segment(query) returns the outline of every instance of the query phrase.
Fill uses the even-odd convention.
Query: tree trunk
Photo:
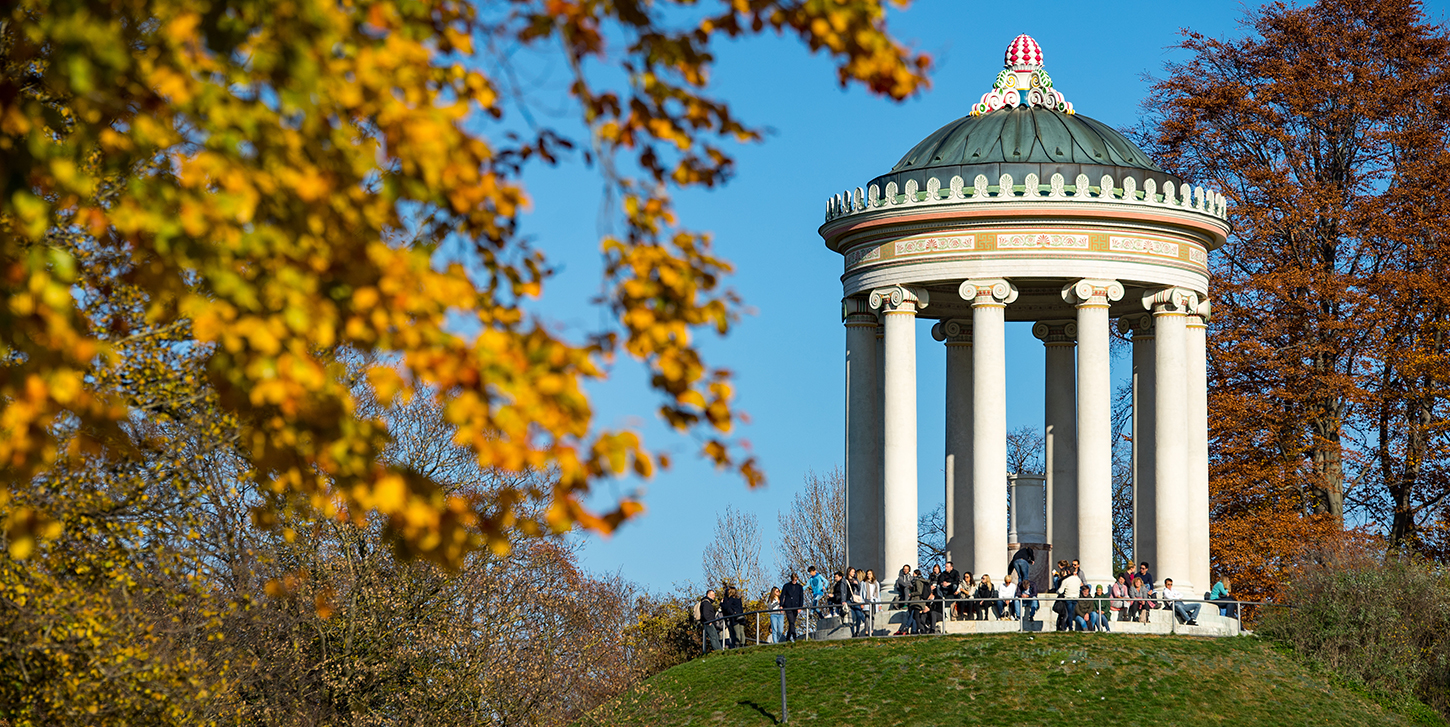
[[[1316,419],[1310,423],[1315,440],[1312,451],[1312,459],[1316,481],[1313,486],[1311,505],[1315,514],[1330,516],[1338,527],[1342,528],[1344,519],[1344,475],[1342,458],[1343,452],[1341,425],[1338,417],[1329,416]]]

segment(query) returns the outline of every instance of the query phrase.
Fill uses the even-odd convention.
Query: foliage
[[[840,80],[900,100],[921,88],[928,62],[887,35],[881,0],[667,0],[648,4],[591,0],[515,0],[489,3],[302,0],[284,4],[243,0],[199,5],[171,0],[21,0],[0,11],[0,185],[0,459],[5,497],[30,487],[68,455],[124,442],[122,423],[155,415],[151,399],[169,399],[183,372],[156,368],[137,399],[99,384],[135,362],[125,345],[135,323],[170,332],[171,347],[190,350],[204,379],[248,461],[243,475],[268,495],[269,512],[285,502],[361,520],[376,511],[408,553],[456,566],[482,544],[504,551],[510,534],[610,529],[642,507],[627,497],[599,514],[582,504],[593,481],[630,472],[646,476],[669,461],[629,431],[604,429],[594,419],[582,387],[621,353],[647,365],[662,417],[674,428],[698,435],[704,455],[753,484],[763,481],[757,464],[729,434],[736,419],[729,373],[704,362],[693,336],[701,329],[727,332],[739,308],[721,281],[730,268],[704,234],[686,229],[672,211],[672,190],[722,183],[733,166],[721,143],[760,137],[710,93],[714,43],[771,30],[792,34],[837,62]],[[606,266],[602,288],[615,325],[594,338],[573,342],[526,311],[547,285],[552,258],[517,234],[529,197],[519,181],[524,168],[583,144],[605,177],[622,231],[599,242]],[[388,434],[382,421],[358,416],[338,347],[388,353],[365,374],[386,403],[426,388],[440,392],[456,437],[483,469],[557,472],[548,488],[505,489],[484,500],[447,492],[425,475],[379,464]],[[587,145],[547,127],[515,134],[531,114],[500,95],[511,52],[522,47],[550,54],[569,71],[567,118],[588,131]],[[103,323],[73,286],[90,271],[128,287],[130,316]],[[4,513],[12,555],[23,557],[54,530],[52,512],[13,508]]]
[[[691,608],[697,598],[687,593],[683,595],[665,595],[641,594],[635,599],[634,610],[635,622],[627,631],[633,677],[639,680],[685,662],[700,654],[699,632],[691,619]]]
[[[1450,573],[1417,557],[1372,555],[1352,548],[1318,552],[1315,564],[1294,577],[1287,594],[1294,609],[1272,609],[1258,633],[1279,640],[1338,675],[1376,691],[1417,698],[1450,719]]]
[[[1229,195],[1233,235],[1214,257],[1214,314],[1209,328],[1214,560],[1246,570],[1276,570],[1270,559],[1286,556],[1308,538],[1339,533],[1347,523],[1367,523],[1393,545],[1444,559],[1450,514],[1450,353],[1450,289],[1443,273],[1450,263],[1450,243],[1439,230],[1450,209],[1443,181],[1450,176],[1450,30],[1429,21],[1416,0],[1322,0],[1301,6],[1273,3],[1248,13],[1245,37],[1219,41],[1187,31],[1181,47],[1190,56],[1153,85],[1141,139],[1170,170],[1212,181]]]
[[[50,469],[40,487],[20,492],[12,504],[53,513],[60,530],[21,561],[0,549],[0,719],[10,724],[253,724],[282,725],[391,723],[402,713],[414,724],[546,725],[563,723],[679,658],[681,628],[641,629],[650,600],[616,577],[594,577],[578,567],[577,546],[558,536],[524,539],[503,555],[487,549],[471,552],[452,570],[399,557],[383,524],[284,516],[271,529],[248,517],[261,495],[249,488],[242,458],[202,391],[189,408],[170,408],[166,425],[133,425],[133,456],[95,453]],[[392,436],[381,456],[390,465],[429,476],[450,491],[485,497],[506,487],[547,487],[549,472],[519,476],[480,469],[465,449],[454,444],[441,402],[421,392],[405,404],[383,408],[361,383],[354,394],[363,412],[387,422]],[[362,372],[371,361],[353,356],[349,370]]]
[[[908,725],[913,724],[1015,725],[1044,719],[1025,715],[1060,714],[1092,724],[1157,724],[1166,720],[1181,725],[1412,725],[1405,716],[1386,710],[1258,639],[1173,637],[1048,633],[853,640],[848,642],[809,642],[712,654],[667,671],[591,713],[580,725],[757,725],[779,720],[780,689],[775,657],[784,655],[791,723]]]
[[[807,567],[814,566],[826,574],[849,567],[845,560],[845,483],[843,471],[837,466],[824,474],[809,470],[804,476],[802,488],[796,492],[788,509],[778,513],[779,543],[779,579],[782,584],[787,583],[791,573],[796,573],[801,583],[805,584]]]

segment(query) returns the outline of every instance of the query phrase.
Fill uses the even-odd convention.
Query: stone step
[[[1118,621],[1115,613],[1108,625],[1109,632],[1200,635],[1205,636],[1230,636],[1239,634],[1241,628],[1238,620],[1219,615],[1218,609],[1209,604],[1203,604],[1195,627],[1178,622],[1171,610],[1157,609],[1148,611],[1149,619],[1147,623],[1132,621]],[[989,614],[985,620],[972,620],[964,618],[945,621],[939,625],[945,633],[998,633],[1023,631],[1020,620],[999,620]],[[887,608],[876,614],[873,636],[891,636],[906,623],[907,617],[904,609]],[[1058,616],[1052,611],[1053,598],[1042,597],[1041,605],[1027,625],[1027,630],[1035,632],[1053,631]],[[849,622],[844,631],[849,637]]]

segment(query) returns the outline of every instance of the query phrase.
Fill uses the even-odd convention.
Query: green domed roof
[[[1143,181],[1153,178],[1160,187],[1167,180],[1181,186],[1181,179],[1162,170],[1140,149],[1120,133],[1105,124],[1085,116],[1036,106],[1017,106],[964,117],[942,127],[912,148],[888,173],[870,182],[882,187],[894,180],[899,188],[912,178],[924,189],[927,177],[936,176],[944,188],[952,176],[959,175],[969,187],[977,175],[984,174],[994,185],[1001,173],[1011,174],[1019,184],[1029,172],[1036,174],[1045,185],[1054,173],[1062,174],[1067,184],[1073,184],[1078,174],[1085,174],[1096,184],[1103,174],[1111,174],[1116,181],[1132,176],[1141,190]]]

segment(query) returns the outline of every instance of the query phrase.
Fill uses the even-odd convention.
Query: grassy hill
[[[1152,725],[1372,725],[1445,724],[1426,709],[1390,709],[1305,667],[1298,661],[1255,638],[1209,638],[1049,633],[877,639],[864,641],[810,643],[718,653],[677,666],[651,678],[643,686],[597,709],[582,725],[772,725],[780,718],[778,654],[787,656],[790,724],[853,725]]]

